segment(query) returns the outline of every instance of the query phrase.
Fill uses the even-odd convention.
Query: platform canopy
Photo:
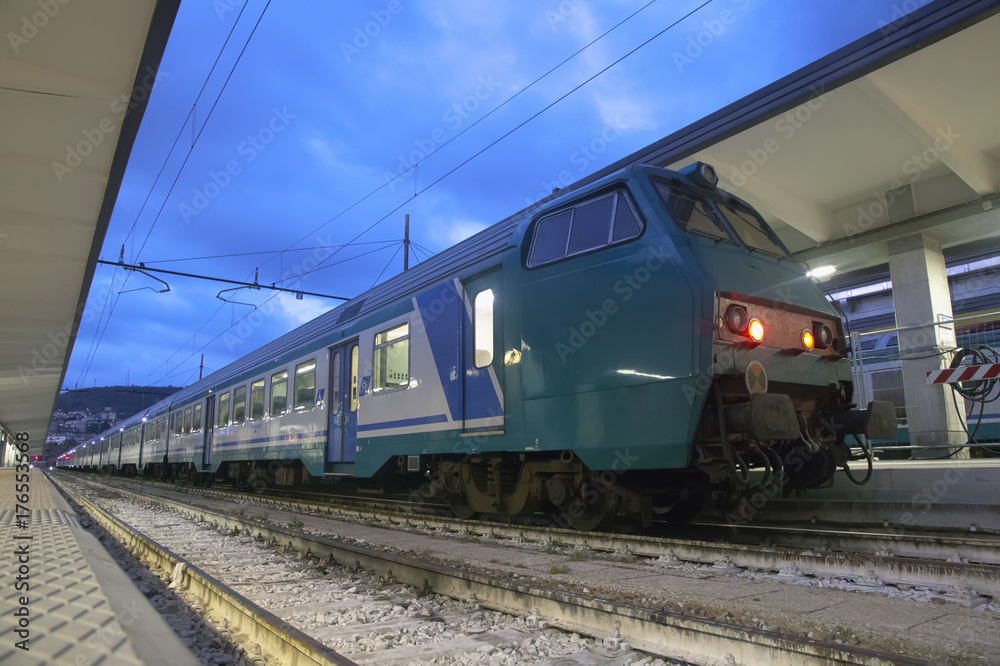
[[[698,160],[714,165],[721,179],[721,185],[757,207],[799,259],[813,267],[835,265],[839,275],[854,273],[862,276],[887,263],[889,241],[921,232],[939,240],[946,252],[999,253],[1000,245],[1000,2],[936,0],[905,16],[890,17],[872,33],[616,163],[595,178],[633,162],[679,168]]]
[[[4,129],[0,136],[0,425],[9,432],[27,432],[36,454],[43,444],[124,171],[180,0],[4,0],[0,5],[0,100]]]

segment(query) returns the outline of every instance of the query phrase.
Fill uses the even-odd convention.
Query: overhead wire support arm
[[[253,283],[222,278],[148,267],[141,262],[137,265],[127,264],[122,260],[114,262],[99,259],[97,263],[105,265],[116,266],[125,270],[140,272],[147,275],[151,272],[212,281],[236,285],[247,288],[260,289],[266,289],[274,291],[292,293],[298,295],[307,295],[337,300],[348,301],[351,297],[345,297],[271,285]]]

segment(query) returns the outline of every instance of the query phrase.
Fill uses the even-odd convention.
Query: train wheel
[[[621,500],[621,496],[594,482],[585,482],[580,496],[574,499],[567,507],[564,513],[570,526],[574,529],[582,531],[594,531],[607,529],[613,522],[619,511]]]
[[[449,503],[454,514],[457,518],[465,520],[475,518],[478,514],[474,511],[465,495],[461,493],[451,493],[449,497]]]

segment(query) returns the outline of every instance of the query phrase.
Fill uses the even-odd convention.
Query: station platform
[[[3,545],[0,573],[0,664],[89,666],[98,664],[147,665],[195,665],[199,662],[93,535],[82,528],[75,512],[39,469],[31,469],[27,483],[27,503],[23,503],[24,484],[18,484],[14,469],[0,469],[0,541]]]
[[[904,528],[915,527],[1000,533],[1000,458],[969,459],[874,461],[871,479],[864,485],[855,485],[842,470],[837,470],[830,487],[809,490],[803,496],[789,499],[774,498],[761,508],[757,517],[761,519],[805,520],[810,518],[822,521],[870,524]],[[865,478],[868,466],[862,462],[852,463],[852,474],[857,479]]]

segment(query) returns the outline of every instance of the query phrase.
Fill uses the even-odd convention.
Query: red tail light
[[[815,339],[813,333],[808,329],[803,329],[801,336],[801,340],[803,348],[807,350],[812,350],[815,343]]]
[[[761,342],[764,336],[764,327],[762,323],[759,319],[754,318],[749,321],[747,329],[747,335],[755,342]]]

